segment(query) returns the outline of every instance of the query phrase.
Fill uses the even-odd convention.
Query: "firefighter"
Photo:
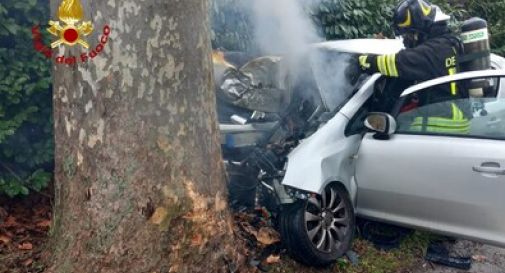
[[[375,73],[380,73],[387,76],[415,82],[420,82],[443,76],[457,74],[457,67],[458,55],[462,54],[462,44],[457,36],[452,34],[448,26],[449,17],[439,7],[423,0],[404,0],[399,3],[395,10],[393,19],[395,35],[402,37],[405,48],[396,54],[380,55],[365,55],[359,56],[359,65],[362,70],[370,74]],[[411,125],[411,130],[463,133],[468,132],[469,124],[464,109],[453,102],[438,111],[436,116],[426,116],[415,119]],[[456,99],[462,96],[456,83],[452,83],[441,89],[437,96],[444,98]]]

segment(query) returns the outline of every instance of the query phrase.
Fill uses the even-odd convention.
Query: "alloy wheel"
[[[344,200],[338,191],[333,186],[329,185],[325,189],[321,195],[315,195],[310,197],[305,207],[304,217],[305,219],[305,226],[307,234],[314,247],[323,252],[329,253],[338,248],[340,244],[344,241],[345,235],[349,232],[351,220],[351,216]]]

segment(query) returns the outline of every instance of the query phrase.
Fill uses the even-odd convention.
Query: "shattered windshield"
[[[329,111],[333,111],[341,107],[352,94],[355,91],[357,83],[351,79],[349,79],[345,72],[350,64],[352,54],[337,52],[333,50],[323,49],[316,49],[310,56],[310,60],[316,83],[321,93],[321,96],[325,104]],[[354,79],[357,79],[359,75],[352,75]]]

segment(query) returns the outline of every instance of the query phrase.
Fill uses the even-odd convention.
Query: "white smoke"
[[[252,19],[254,27],[255,40],[263,54],[284,55],[297,55],[304,51],[309,44],[324,40],[318,34],[315,26],[309,16],[304,10],[308,3],[312,5],[319,1],[306,0],[304,1],[296,0],[252,0]]]

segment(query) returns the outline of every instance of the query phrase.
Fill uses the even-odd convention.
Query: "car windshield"
[[[321,93],[321,96],[325,104],[329,111],[333,111],[342,107],[350,96],[356,91],[360,81],[357,81],[360,75],[350,75],[345,72],[351,64],[351,58],[352,54],[339,52],[328,49],[315,49],[310,55],[310,60],[316,83]]]

